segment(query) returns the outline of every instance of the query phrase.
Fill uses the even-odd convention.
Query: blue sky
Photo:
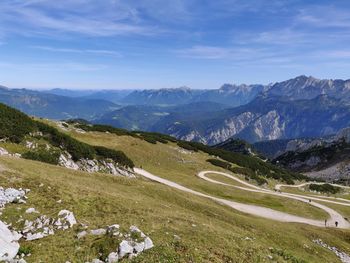
[[[183,86],[194,88],[217,88],[224,83],[268,83],[287,79],[303,74],[321,78],[350,78],[350,0],[307,0],[201,0],[64,0],[56,1],[48,0],[0,0],[0,84],[18,88],[59,88],[92,89],[165,88]]]

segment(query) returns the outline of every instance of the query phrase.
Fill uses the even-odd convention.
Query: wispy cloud
[[[32,46],[32,48],[46,51],[55,52],[71,53],[86,54],[86,53],[90,54],[103,55],[117,57],[122,57],[121,53],[120,53],[116,51],[109,50],[91,49],[82,49],[64,48],[60,48],[45,46]]]
[[[232,51],[229,49],[221,47],[209,46],[194,46],[190,48],[181,49],[173,51],[179,55],[179,56],[184,57],[190,58],[205,59],[219,59],[226,58],[231,55]]]
[[[61,71],[68,73],[70,71],[86,72],[99,71],[104,70],[108,68],[108,66],[103,64],[87,64],[75,62],[71,62],[49,63],[21,63],[1,62],[0,64],[0,68],[7,69],[13,69],[17,71],[27,71],[28,67],[32,70],[41,71],[48,71],[52,72]]]
[[[0,22],[3,26],[3,30],[7,33],[11,32],[27,34],[33,32],[42,34],[55,32],[60,34],[69,33],[98,37],[125,35],[152,35],[157,33],[158,28],[155,26],[149,26],[144,23],[139,23],[135,17],[136,12],[121,5],[113,5],[119,1],[110,1],[110,5],[102,4],[98,4],[101,2],[75,0],[69,1],[65,0],[59,1],[38,0],[30,1],[15,1],[4,0],[0,2],[0,10],[2,14],[0,18]]]
[[[296,17],[296,21],[301,24],[321,28],[350,28],[350,14],[348,10],[338,7],[332,6],[319,6],[301,9],[299,13]]]
[[[276,62],[286,61],[287,57],[286,55],[283,59],[279,51],[273,51],[266,49],[262,48],[242,47],[230,47],[208,46],[193,46],[193,47],[182,49],[176,50],[174,51],[178,56],[187,58],[200,59],[221,60],[219,59],[238,62],[242,62],[264,60],[268,60],[271,62],[275,61]]]

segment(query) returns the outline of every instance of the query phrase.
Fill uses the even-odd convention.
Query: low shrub
[[[316,184],[310,184],[309,187],[310,190],[319,192],[324,193],[336,194],[336,193],[340,192],[341,188],[336,186],[334,186],[330,184],[320,184],[322,185]]]
[[[23,158],[33,160],[39,161],[51,164],[57,165],[59,161],[59,156],[60,156],[59,152],[53,152],[42,150],[38,150],[40,151],[29,151],[23,154],[22,155]]]

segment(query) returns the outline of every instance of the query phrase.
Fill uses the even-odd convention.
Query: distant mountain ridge
[[[346,100],[350,99],[350,80],[342,80],[338,79],[334,80],[328,79],[317,79],[313,77],[308,77],[303,75],[289,80],[277,83],[271,86],[271,88],[267,91],[267,95],[271,95],[283,97],[287,98],[291,100],[312,99],[318,96],[323,95],[339,99]]]
[[[292,79],[268,85],[238,85],[224,84],[220,89],[206,90],[194,90],[187,87],[163,89],[125,91],[103,90],[91,94],[85,93],[82,97],[71,98],[35,91],[2,89],[0,95],[1,101],[32,115],[56,119],[83,118],[101,124],[106,123],[117,127],[135,130],[140,129],[165,133],[183,140],[196,141],[208,144],[214,145],[232,138],[239,138],[252,143],[269,140],[279,140],[299,138],[311,138],[330,135],[350,125],[350,80],[322,80],[305,76],[299,76]],[[115,104],[111,101],[120,101],[120,105]],[[58,92],[69,93],[66,89]]]
[[[144,105],[171,105],[186,104],[190,102],[198,95],[204,92],[203,90],[193,90],[187,87],[181,87],[179,88],[174,88],[151,90],[138,90],[134,91],[124,98],[122,102],[129,104]]]
[[[184,117],[172,123],[163,123],[163,126],[157,128],[159,132],[163,132],[184,140],[194,140],[209,144],[216,144],[226,140],[232,137],[243,139],[252,143],[259,141],[305,137],[318,137],[333,134],[339,130],[350,125],[350,105],[336,99],[330,98],[324,95],[311,100],[288,101],[278,97],[272,97],[260,96],[248,104],[238,107],[224,110],[207,115],[195,120]]]
[[[131,93],[122,100],[121,102],[128,104],[145,105],[173,105],[186,104],[198,102],[213,102],[227,105],[234,107],[248,103],[263,91],[267,90],[268,86],[260,85],[247,85],[243,84],[239,85],[225,84],[218,89],[206,90],[197,90],[184,87],[167,89],[145,90],[137,90]]]
[[[91,119],[96,118],[106,112],[121,107],[109,101],[94,99],[93,100],[80,98],[74,98],[62,96],[24,89],[11,89],[4,87],[0,87],[0,102],[20,110],[30,115],[53,119],[61,119],[78,118]]]

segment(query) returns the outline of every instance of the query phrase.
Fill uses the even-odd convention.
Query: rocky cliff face
[[[169,124],[166,129],[160,130],[181,139],[190,140],[197,140],[209,144],[216,144],[226,140],[231,137],[243,139],[251,143],[267,140],[300,138],[305,137],[322,137],[336,133],[337,131],[350,125],[350,106],[342,101],[326,96],[319,96],[312,100],[304,100],[292,101],[277,97],[272,98],[264,96],[260,96],[249,104],[237,108],[219,111],[213,116],[204,116],[200,119],[183,121],[178,120],[176,124]]]

